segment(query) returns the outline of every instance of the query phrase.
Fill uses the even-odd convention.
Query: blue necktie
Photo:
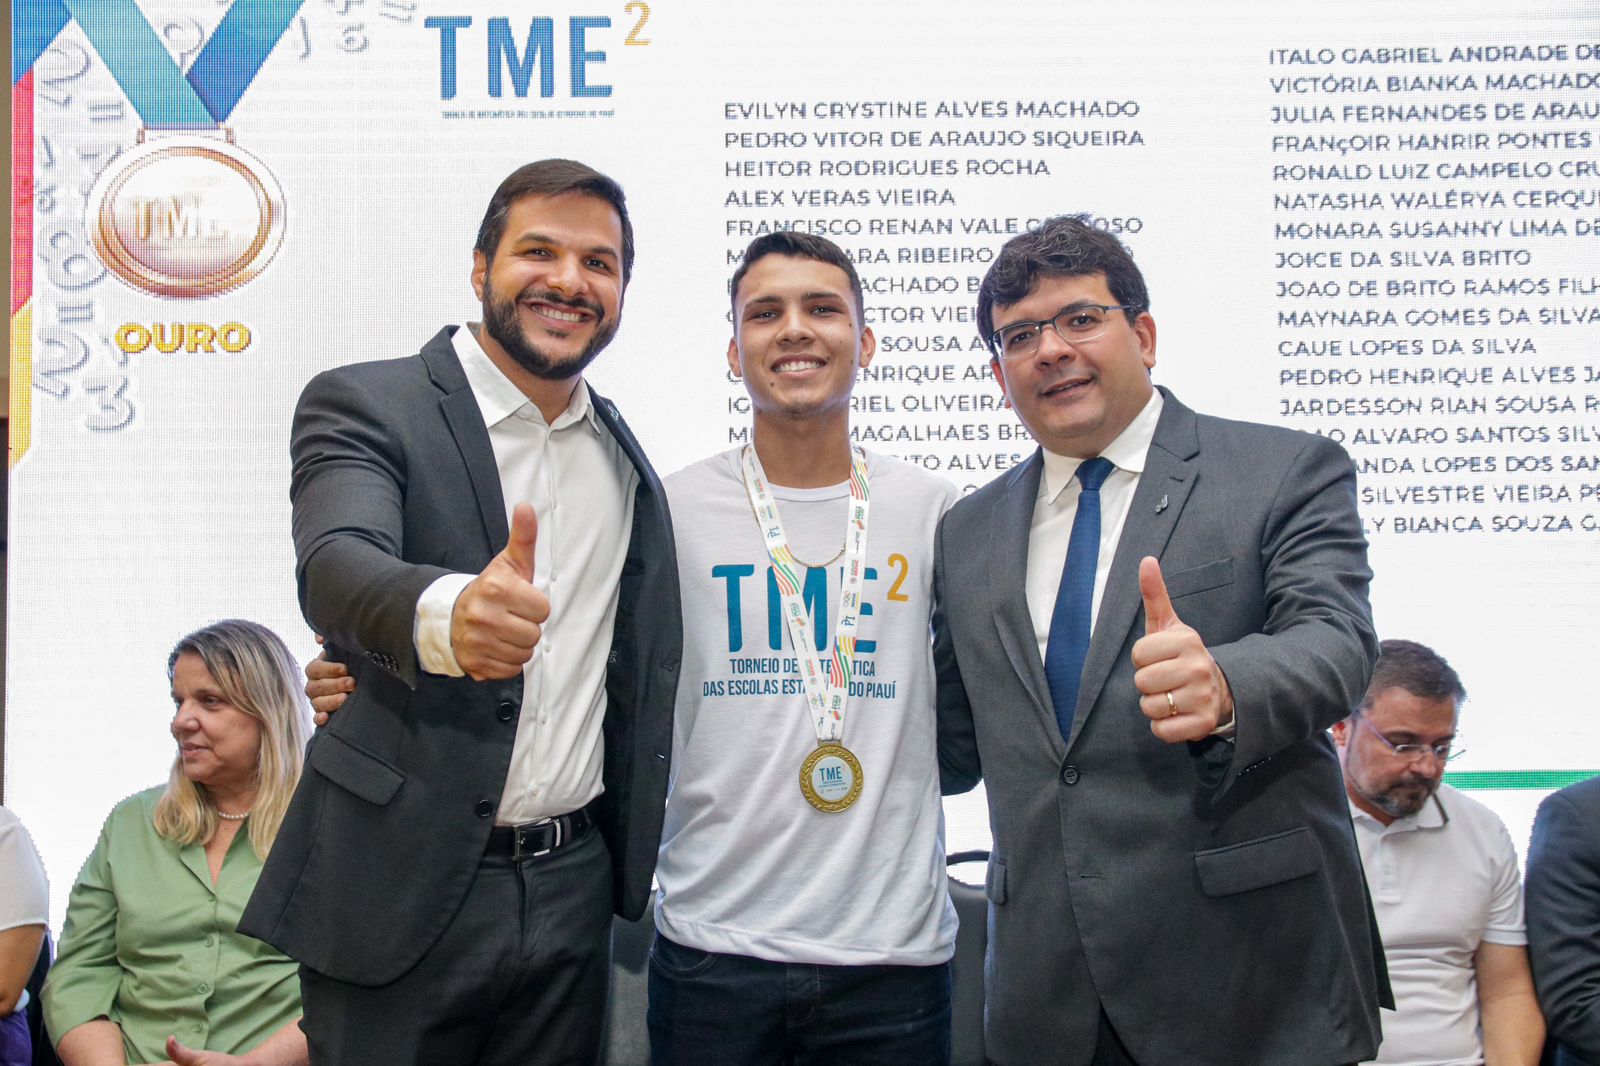
[[[1097,457],[1081,463],[1076,473],[1082,485],[1047,641],[1045,672],[1062,739],[1070,741],[1083,668],[1090,642],[1093,597],[1101,528],[1099,488],[1115,467],[1108,459]]]

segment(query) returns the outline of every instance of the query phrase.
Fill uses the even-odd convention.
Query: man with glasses
[[[1378,1044],[1382,967],[1328,726],[1346,715],[1364,689],[1376,649],[1367,597],[1369,576],[1350,460],[1335,443],[1303,433],[1198,415],[1151,381],[1157,333],[1145,281],[1125,246],[1083,218],[1054,218],[1006,243],[980,286],[977,312],[998,384],[1042,451],[952,507],[942,524],[935,564],[944,622],[935,646],[943,681],[940,691],[941,767],[948,785],[985,780],[995,841],[985,890],[990,901],[985,1050],[995,1063],[1340,1066],[1371,1056]],[[1226,330],[1206,364],[1227,374]]]
[[[1396,1001],[1396,1012],[1384,1019],[1384,1039],[1376,1062],[1386,1064],[1533,1064],[1539,1062],[1545,1031],[1530,972],[1517,858],[1504,824],[1487,808],[1442,782],[1445,764],[1463,751],[1456,729],[1465,691],[1456,672],[1433,650],[1408,640],[1385,640],[1367,693],[1354,713],[1332,727]]]

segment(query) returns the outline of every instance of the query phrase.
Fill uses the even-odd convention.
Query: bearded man
[[[1432,648],[1407,640],[1384,640],[1366,695],[1354,713],[1333,727],[1357,839],[1382,939],[1395,1005],[1394,1014],[1385,1016],[1377,1063],[1409,1066],[1499,1063],[1532,1066],[1539,1061],[1545,1031],[1529,966],[1520,874],[1512,842],[1501,820],[1488,808],[1442,782],[1446,762],[1463,750],[1456,730],[1465,691],[1456,672]]]
[[[607,176],[572,160],[545,160],[521,167],[499,185],[480,225],[471,275],[483,323],[440,331],[416,356],[331,369],[307,384],[294,419],[292,497],[299,597],[308,622],[352,668],[360,688],[311,747],[303,779],[240,927],[300,960],[311,1063],[593,1063],[605,1014],[611,914],[642,914],[661,832],[681,634],[676,566],[661,485],[615,408],[583,383],[582,371],[616,333],[634,253],[623,190]]]

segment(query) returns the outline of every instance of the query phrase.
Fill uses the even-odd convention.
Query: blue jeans
[[[772,962],[738,955],[711,953],[675,943],[657,933],[650,955],[648,1024],[653,1066],[802,1066],[825,1063],[850,1066],[948,1066],[951,1053],[951,972],[949,963],[931,966],[862,965],[840,966]]]

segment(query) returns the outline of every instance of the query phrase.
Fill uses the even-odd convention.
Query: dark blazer
[[[351,700],[311,744],[305,773],[239,928],[332,978],[363,985],[383,985],[405,972],[427,951],[454,916],[478,868],[508,768],[521,705],[522,679],[482,682],[419,671],[412,639],[415,604],[427,585],[447,572],[478,573],[509,537],[499,479],[487,430],[446,328],[412,358],[350,365],[320,374],[305,387],[294,420],[292,495],[299,595],[307,620],[350,665],[359,684]],[[595,396],[596,412],[640,473],[609,661],[604,739],[604,792],[597,802],[600,828],[610,848],[615,878],[614,909],[625,918],[637,918],[646,904],[661,831],[681,637],[680,605],[667,504],[659,481],[612,404]]]
[[[1359,702],[1377,650],[1366,594],[1370,577],[1350,461],[1338,446],[1308,434],[1196,415],[1168,394],[1115,556],[1088,655],[1070,742],[1062,742],[1024,592],[1029,535],[1042,468],[1040,454],[954,506],[941,526],[935,566],[940,590],[941,766],[947,789],[985,780],[995,843],[985,888],[990,902],[985,1050],[1001,1064],[1088,1063],[1101,1008],[1142,1066],[1312,1066],[1370,1059],[1379,1041],[1378,1005],[1387,984],[1335,751],[1325,730]],[[1145,631],[1136,567],[1145,554],[1159,558],[1178,617],[1197,629],[1229,681],[1237,708],[1237,740],[1171,745],[1156,740],[1137,704],[1130,647]]]
[[[1555,1061],[1562,1066],[1583,1066],[1584,1061],[1600,1064],[1600,778],[1593,778],[1554,792],[1541,803],[1534,823],[1528,855],[1526,886],[1526,911],[1530,958],[1541,1007],[1546,1017],[1551,1037],[1562,1045]]]

